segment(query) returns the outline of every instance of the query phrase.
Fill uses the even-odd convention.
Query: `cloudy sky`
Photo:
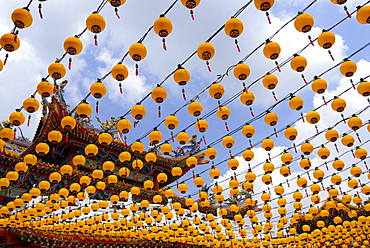
[[[148,50],[148,56],[139,63],[139,76],[135,76],[135,64],[129,56],[122,63],[129,67],[130,75],[123,83],[123,94],[119,93],[118,82],[110,76],[106,77],[107,94],[100,102],[99,116],[102,120],[122,116],[137,102],[141,101],[156,85],[160,83],[195,51],[198,45],[208,39],[247,2],[239,0],[229,1],[214,0],[204,1],[194,10],[195,21],[191,19],[189,11],[178,1],[166,16],[173,22],[173,31],[166,39],[167,51],[162,50],[162,39],[151,30],[143,42]],[[2,106],[0,110],[1,120],[7,119],[10,113],[22,105],[22,101],[33,93],[41,78],[47,75],[47,67],[64,53],[63,43],[66,38],[80,33],[85,27],[85,20],[99,5],[101,1],[64,0],[63,3],[54,0],[42,3],[43,20],[38,17],[38,2],[34,1],[30,7],[34,22],[32,26],[19,32],[21,47],[9,55],[9,59],[0,76]],[[173,2],[169,0],[128,0],[119,10],[120,20],[116,16],[113,8],[107,3],[101,12],[107,22],[107,27],[98,37],[99,46],[94,45],[93,34],[87,30],[81,37],[84,47],[82,54],[73,57],[72,70],[68,71],[65,78],[69,81],[65,95],[68,103],[73,109],[89,91],[90,85],[110,71],[126,53],[130,45],[138,41],[154,22]],[[218,106],[217,100],[211,98],[205,89],[231,66],[235,65],[312,2],[305,0],[277,1],[269,13],[272,24],[268,23],[264,12],[258,11],[252,2],[238,17],[244,24],[244,32],[238,39],[241,52],[237,51],[234,41],[221,30],[211,41],[217,51],[210,63],[213,72],[208,71],[204,62],[195,55],[183,65],[191,74],[191,81],[184,87],[188,100],[200,93],[198,101],[203,104],[203,116]],[[331,59],[328,53],[315,42],[301,53],[309,62],[303,76],[309,81],[340,62],[366,44],[369,39],[368,26],[358,23],[353,15],[331,30],[336,36],[336,42],[330,50],[335,60]],[[314,40],[324,29],[329,29],[346,17],[343,6],[335,5],[328,1],[315,1],[306,12],[315,18],[314,28],[307,34],[296,32],[292,21],[273,37],[272,41],[279,43],[282,51],[277,61],[281,63],[309,44],[308,35]],[[278,131],[324,103],[322,96],[328,101],[351,87],[350,79],[342,76],[338,67],[322,76],[328,83],[328,90],[322,95],[315,94],[309,85],[295,94],[304,99],[304,108],[299,111],[291,110],[286,100],[272,110],[279,115]],[[163,84],[169,95],[167,100],[161,104],[162,118],[157,117],[158,104],[149,97],[143,103],[147,110],[147,116],[127,136],[128,143],[132,143],[186,103],[182,98],[181,87],[176,84],[171,76]],[[301,74],[291,70],[289,63],[281,68],[282,72],[273,73],[279,78],[279,84],[274,91],[278,100],[304,86]],[[262,119],[252,122],[257,132],[251,141],[256,144],[254,160],[250,163],[257,175],[263,174],[262,164],[269,156],[257,142],[274,133],[273,127],[267,126]],[[244,62],[251,67],[251,75],[245,82],[247,86],[275,68],[275,62],[265,58],[260,47]],[[257,98],[252,106],[255,116],[263,112],[276,102],[271,91],[263,87],[260,80],[249,88]],[[228,122],[229,130],[234,130],[252,119],[249,109],[237,99],[228,104],[231,112]],[[352,89],[340,96],[348,103],[343,115],[348,117],[367,106],[369,101]],[[13,27],[10,16],[14,9],[27,5],[28,1],[8,1],[0,10],[0,33],[8,33]],[[210,127],[204,135],[208,143],[215,141],[227,134],[224,122],[212,114],[207,120]],[[359,67],[352,79],[354,83],[369,75],[369,49],[365,49],[351,58]],[[218,156],[215,160],[223,175],[217,181],[227,188],[229,177],[235,174],[227,168],[227,163],[220,163],[229,157],[229,150],[217,143]],[[317,126],[319,131],[326,129],[342,119],[341,114],[333,111],[330,103],[318,110],[322,118]],[[223,104],[243,89],[242,82],[234,78],[232,72],[221,81],[226,93],[220,100]],[[185,106],[176,115],[180,120],[180,126],[174,131],[178,132],[191,125],[187,132],[199,135],[192,124],[196,119],[188,113]],[[294,125],[298,131],[297,144],[316,134],[315,126],[298,120]],[[293,145],[279,132],[278,137],[272,136],[276,147],[270,152],[270,158]],[[236,154],[249,147],[249,142],[239,131],[234,136],[236,142],[231,152]],[[295,176],[305,173],[299,166],[299,161],[291,165],[292,171],[290,187],[285,186],[287,193],[296,189]],[[281,162],[279,157],[272,160],[276,169],[273,175],[273,184],[269,189],[286,180],[278,172]],[[26,136],[32,138],[41,113],[34,113],[30,127],[21,127]],[[331,151],[330,161],[350,149],[342,145],[338,139],[339,154],[332,143],[326,145]],[[243,182],[247,165],[239,156],[240,166],[235,172]],[[312,168],[322,165],[324,161],[316,156],[317,149],[309,156],[313,164]],[[269,188],[258,178],[255,185],[255,193],[260,193]],[[348,166],[359,161],[348,152],[342,158]],[[347,5],[350,12],[366,1],[350,0]],[[343,122],[334,127],[340,135],[348,131],[349,127]],[[326,142],[324,135],[320,135],[310,142],[316,147]],[[365,126],[358,132],[363,143],[368,139],[368,133]],[[170,138],[170,131],[161,124],[160,129],[165,139]],[[369,113],[366,109],[360,116],[364,123],[369,120]],[[206,171],[203,175],[209,185],[214,182]],[[208,169],[208,165],[194,169],[195,173]],[[329,170],[323,169],[327,175],[334,174],[329,162]],[[355,146],[362,146],[354,133]],[[88,102],[95,106],[95,99],[89,97]],[[4,61],[5,51],[0,51],[0,58]],[[189,193],[197,193],[196,188],[190,187]],[[67,67],[69,55],[62,61]],[[290,149],[294,157],[301,156]],[[347,178],[348,171],[343,173],[342,178]],[[324,184],[330,186],[330,177]],[[144,137],[143,142],[148,145],[148,139]],[[367,175],[360,179],[366,183]],[[362,162],[361,167],[366,171]],[[133,120],[129,114],[128,119]]]

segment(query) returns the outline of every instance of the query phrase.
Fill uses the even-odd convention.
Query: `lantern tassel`
[[[57,93],[56,92],[57,86],[55,79],[54,81],[53,94]]]
[[[306,85],[308,84],[307,80],[306,80],[304,75],[302,74],[301,76],[303,80]]]
[[[16,129],[14,129],[14,139],[16,139]]]
[[[212,72],[209,61],[206,61],[206,64],[209,72]]]
[[[352,79],[350,79],[350,81],[354,90],[356,89]]]
[[[28,116],[27,127],[31,126],[30,125],[31,115]]]
[[[275,64],[278,71],[281,72],[281,70],[280,66],[279,66],[277,61],[275,61]]]
[[[171,132],[171,139],[173,143],[174,141],[174,136],[172,130]]]
[[[341,114],[342,119],[345,124],[346,124],[346,121],[343,114]]]
[[[98,114],[99,110],[99,101],[96,101],[96,114]]]
[[[251,106],[250,108],[250,112],[253,118],[255,116],[253,111]]]
[[[227,122],[225,122],[226,131],[229,132],[229,128]]]
[[[336,149],[337,153],[339,153],[339,150],[336,144],[334,142],[334,145]]]
[[[138,76],[139,74],[139,67],[137,63],[135,66],[135,75]]]
[[[158,118],[162,117],[161,116],[161,108],[162,107],[158,106]]]
[[[186,101],[186,98],[185,89],[182,89],[182,95],[184,100]]]
[[[243,88],[244,92],[248,93],[248,91],[244,82],[243,83]]]
[[[123,94],[122,85],[120,82],[119,85],[120,94]]]
[[[97,35],[94,35],[94,45],[97,46],[98,46]]]
[[[167,48],[165,38],[162,39],[163,48],[166,52],[167,50]]]
[[[269,14],[270,13],[266,12],[266,16],[269,24],[271,24],[271,20],[269,16]]]
[[[238,44],[238,40],[236,38],[235,40],[235,44],[238,51],[239,52],[241,52],[241,50]]]
[[[275,92],[272,91],[272,94],[276,102],[277,100],[278,102],[277,96],[276,98]]]
[[[220,101],[218,101],[218,107],[220,111],[222,111],[222,107]]]
[[[328,52],[332,60],[332,61],[336,61],[335,60],[330,50],[328,50]]]
[[[358,133],[356,131],[356,135],[357,137],[359,142],[362,143],[362,141]]]
[[[120,19],[120,15],[118,13],[118,8],[115,8],[114,10],[116,15],[118,19]]]
[[[355,157],[355,155],[352,149],[351,148],[351,152],[353,156],[354,159]]]
[[[39,15],[42,20],[43,19],[42,8],[42,4],[40,4],[38,5]]]
[[[368,171],[369,169],[367,165],[366,161],[364,161],[365,166]]]
[[[229,150],[229,154],[230,158],[234,158],[233,157],[231,150]]]
[[[297,149],[296,145],[294,144],[296,143],[293,143],[293,147],[296,154],[298,152]]]
[[[319,134],[319,133],[317,125],[315,125],[316,133]]]
[[[253,145],[250,139],[249,140],[250,148],[253,148]]]
[[[303,115],[303,113],[300,113],[302,121],[305,122]]]
[[[68,69],[71,70],[72,64],[72,58],[69,58]]]
[[[69,141],[69,133],[67,131],[66,136],[66,143],[70,142]]]
[[[308,35],[308,39],[309,39],[311,45],[314,46],[314,44],[312,40],[310,35]]]
[[[6,53],[4,63],[2,64],[6,65],[9,55],[7,54]]]
[[[347,7],[345,6],[344,5],[344,9],[346,13],[348,18],[352,18],[351,14],[349,12]]]
[[[194,14],[193,10],[190,10],[191,19],[194,21],[194,19],[195,21]]]
[[[326,100],[324,96],[322,96],[322,98],[324,102],[325,105],[327,105],[327,104]]]
[[[327,163],[326,161],[325,163],[326,169],[329,170]]]
[[[202,136],[205,146],[207,144],[205,136],[204,135]]]
[[[274,133],[276,137],[277,138],[278,138],[278,134],[276,128],[274,128]]]
[[[92,169],[92,165],[91,163],[89,169],[92,170],[93,168]]]
[[[194,171],[192,171],[192,176],[194,180],[196,178],[195,175]]]

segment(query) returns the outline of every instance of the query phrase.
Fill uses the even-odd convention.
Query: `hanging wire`
[[[173,113],[173,116],[182,109],[187,106],[194,101],[213,84],[212,83],[190,100]],[[224,74],[218,76],[217,80],[214,81],[214,83],[219,83],[223,81],[224,77],[230,73],[230,71],[238,64],[236,64],[229,67]],[[293,18],[287,22],[272,35],[268,39],[272,39],[276,35],[285,27],[291,22],[296,19],[298,15]],[[263,42],[239,62],[244,62],[260,48],[266,43]],[[233,96],[229,99],[222,105],[224,106],[228,104],[239,97],[244,91],[244,89]],[[207,114],[202,117],[202,119],[207,118],[212,115],[216,112],[219,107],[215,108]],[[327,30],[331,30],[350,17],[347,16],[342,19],[334,25]],[[262,79],[263,79],[264,75],[254,81],[246,87],[247,90]],[[281,67],[285,65],[291,61],[295,56],[291,56],[281,63]],[[311,46],[311,42],[295,53],[296,54],[300,54],[306,49]],[[302,13],[309,9],[317,0],[313,1],[306,7],[301,11]],[[142,135],[139,139],[142,139],[149,135],[152,129],[151,130]],[[282,101],[279,101],[266,111],[270,111],[275,107]],[[162,124],[163,124],[165,120],[163,120],[153,128],[158,128]],[[278,69],[275,67],[268,72],[273,73]],[[193,123],[189,125],[183,130],[186,130],[195,124]],[[123,118],[131,112],[129,111],[119,118]],[[356,9],[351,13],[352,15],[358,11],[358,9]],[[162,82],[166,81],[172,74],[165,78]],[[363,6],[370,2],[369,0],[362,5]],[[259,118],[262,116],[257,116],[255,117]],[[264,115],[264,112],[259,115]],[[313,40],[314,42],[317,38]],[[173,74],[176,70],[172,72]]]
[[[276,102],[274,105],[270,107],[265,111],[255,117],[246,123],[252,123],[257,120],[262,118],[265,114],[269,112],[276,107]],[[370,42],[367,43],[359,49],[357,50],[349,56],[347,57],[350,58],[356,54],[360,51],[361,51],[365,48],[370,45]],[[336,65],[328,69],[319,75],[322,76],[329,72],[344,62],[341,62]],[[214,142],[210,143],[213,145],[222,141],[222,139],[226,136],[228,136],[228,134],[226,134]],[[304,85],[305,86],[300,87],[300,91],[301,90],[309,85],[314,81],[312,79],[311,81]],[[279,104],[284,101],[288,99],[289,98],[283,98],[283,99],[277,102]],[[184,181],[190,180],[192,178],[188,178]],[[208,168],[207,170],[203,171],[203,173],[206,171],[210,170]],[[227,104],[222,104],[222,106],[225,106]],[[186,129],[190,127],[192,125],[189,125]],[[241,154],[241,151],[240,153],[239,153],[233,156],[235,156],[239,154]],[[187,158],[185,158],[181,161],[183,161]],[[296,91],[295,91],[294,94],[298,92]],[[216,108],[214,111],[215,111],[218,109]],[[289,96],[290,99],[290,94],[288,94]],[[200,150],[203,151],[204,151],[204,149]],[[233,132],[235,133],[235,129]],[[224,162],[226,161],[228,160],[224,160]],[[274,135],[273,133],[271,136]]]

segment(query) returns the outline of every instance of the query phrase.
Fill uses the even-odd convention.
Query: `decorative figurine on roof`
[[[183,157],[188,156],[192,154],[197,153],[200,149],[200,143],[204,140],[200,139],[201,140],[197,141],[197,136],[198,135],[194,134],[187,144],[185,144],[180,147],[176,147],[178,148],[174,151],[173,150],[173,154],[169,154],[169,156],[177,158],[179,157]]]
[[[101,121],[101,119],[97,116],[96,115],[96,119],[100,124],[101,128],[107,131],[109,131],[113,129],[116,129],[117,128],[117,124],[119,120],[114,117],[110,117],[112,118],[108,121],[107,119],[106,122]]]
[[[64,93],[64,89],[67,85],[68,84],[68,80],[66,80],[62,81],[59,85],[57,84],[56,84],[54,89],[55,93],[55,97],[60,100],[60,101],[63,105],[66,108],[70,106],[68,105],[67,105],[63,95]]]

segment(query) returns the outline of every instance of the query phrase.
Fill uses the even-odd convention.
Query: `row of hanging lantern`
[[[49,189],[51,184],[46,181],[41,181],[39,185],[38,189],[34,189],[29,192],[31,193],[26,193],[21,197],[25,202],[29,202],[30,198],[35,198],[39,196],[39,193]],[[271,197],[268,193],[264,192],[261,197],[262,201],[266,203],[266,202],[270,201]],[[58,192],[63,198],[67,198],[68,194],[68,190],[63,188]],[[292,195],[296,202],[302,199],[302,194],[297,191],[297,192]],[[320,186],[316,187],[316,183],[311,186],[312,193],[317,194],[320,190]],[[281,185],[275,188],[276,194],[282,195],[284,191]],[[80,187],[71,185],[70,190],[73,193],[78,193]],[[370,191],[368,186],[362,186],[362,193],[367,195]],[[86,192],[90,194],[95,193],[95,188],[93,187],[86,188]],[[53,173],[50,177],[50,181],[54,182],[60,180]],[[127,199],[128,192],[122,191],[119,198]],[[134,187],[131,191],[133,195],[141,193],[139,189]],[[82,192],[77,195],[77,199],[81,200],[85,199],[85,195]],[[222,192],[222,186],[220,191],[218,187],[214,187],[213,191],[218,194]],[[206,197],[206,192],[203,197],[201,192],[199,196],[202,201],[205,201]],[[285,204],[282,204],[281,197],[278,201],[278,204],[283,207],[287,204],[285,200]],[[253,183],[254,179],[256,179],[249,175],[249,179],[248,183]],[[346,197],[346,203],[349,203],[351,201],[351,197],[344,196],[343,199]],[[194,202],[193,200],[191,204],[186,203],[192,198],[188,198],[188,199],[185,203],[189,208]],[[12,181],[16,180],[15,176],[11,177],[9,173],[9,180]],[[50,198],[59,199],[57,195],[53,194]],[[114,205],[117,200],[113,201],[113,198],[119,196],[112,196],[111,201]],[[173,196],[173,193],[167,194],[169,190],[165,192],[166,196]],[[238,188],[238,183],[232,186],[230,182],[231,187]],[[145,185],[146,189],[150,189],[153,186],[146,186]],[[84,181],[84,178],[81,178],[80,181]],[[85,187],[89,184],[86,182]],[[333,196],[331,192],[329,196]],[[162,201],[154,201],[158,203]],[[176,203],[174,203],[174,209],[175,207]],[[244,184],[243,187],[247,187]],[[360,203],[363,201],[361,199]],[[359,204],[358,202],[354,203]],[[232,207],[229,208],[232,210]],[[124,197],[120,196],[123,195]]]
[[[65,39],[64,48],[68,54],[73,55],[79,54],[82,50],[82,43],[76,36]],[[139,61],[145,57],[147,52],[145,46],[140,43],[136,43],[131,46],[129,51],[130,55],[135,61]],[[66,73],[65,67],[57,61],[50,65],[48,69],[49,75],[55,79],[63,78]],[[270,57],[272,59],[276,59],[281,50],[277,43],[268,41],[264,49],[264,53],[266,57]],[[112,68],[112,76],[119,81],[124,80],[128,75],[128,68],[121,64],[118,64]],[[104,30],[105,22],[99,14],[95,13],[90,15],[87,21],[87,25],[92,31],[93,23],[99,23],[94,26],[98,26],[100,31]],[[329,32],[323,32],[318,39],[319,44],[325,48],[330,48],[335,40],[335,36]],[[184,68],[180,68],[175,73],[174,78],[180,85],[184,85],[190,78],[189,73]],[[307,63],[303,56],[295,56],[291,62],[292,70],[303,71]],[[202,58],[204,58],[203,54],[208,54],[211,58],[214,53],[214,47],[210,44],[204,43],[198,47],[198,55]],[[266,86],[270,89],[274,89],[277,84],[277,78],[272,75],[267,75],[263,81],[266,88]],[[97,89],[98,91],[102,91],[104,94],[101,94],[90,88],[91,93],[98,98],[104,95],[106,91],[104,87],[101,83]],[[243,69],[248,73],[239,74],[238,78],[242,80],[248,76],[250,72],[248,67]],[[225,30],[235,30],[235,26],[239,26],[232,21],[230,25],[231,27],[225,24]],[[341,72],[345,75],[353,75],[353,71],[350,70],[343,72],[341,65]],[[247,92],[241,96],[246,97]],[[121,82],[120,84],[120,90],[122,93]],[[94,83],[91,88],[98,84]],[[267,79],[268,77],[274,77],[268,80]],[[98,110],[98,101],[96,107]],[[234,71],[235,77],[237,72]],[[51,94],[49,89],[49,93],[44,95]],[[237,67],[234,69],[238,69],[238,65]],[[49,84],[48,88],[51,88]],[[179,75],[181,75],[179,80]],[[271,83],[266,83],[271,81]]]
[[[353,117],[348,120],[348,125],[355,130],[357,130],[362,124],[362,120],[357,117]],[[345,135],[342,139],[342,144],[346,146],[352,146],[354,142],[354,138],[353,137],[349,135]],[[55,138],[50,140],[51,143],[58,142],[62,139],[62,135],[57,131],[52,131],[49,136],[55,136]],[[39,149],[40,149],[40,153],[45,155],[50,150],[46,144],[43,143],[38,145]],[[12,132],[7,132],[8,129],[5,129],[1,132],[5,134],[1,136],[6,140],[8,140],[12,139]],[[14,125],[23,121],[21,120],[25,118],[19,118],[14,117],[10,119]],[[228,144],[229,143],[225,140],[231,138],[232,140],[232,137],[228,136],[223,139],[224,146],[229,148],[231,148],[224,144]],[[263,143],[267,143],[267,141],[262,143],[263,147],[264,147],[270,150],[273,145],[268,146],[264,146]],[[273,119],[276,118],[276,114],[272,119],[267,122],[268,123],[276,122],[277,121]],[[330,140],[331,140],[335,139],[333,137],[339,135],[335,134],[330,134]],[[151,139],[150,137],[151,142],[157,142],[161,141],[161,138],[156,140]],[[168,149],[167,153],[171,151],[172,148],[170,144],[166,145],[171,149]],[[286,132],[291,129],[294,130],[294,128],[290,127],[284,132]],[[297,136],[296,130],[294,131],[293,132],[295,137]],[[160,132],[159,131],[155,131],[157,134],[161,136]],[[265,122],[266,120],[267,116],[274,113],[270,113],[265,117]],[[293,135],[289,134],[290,135],[286,134],[285,135],[290,137]],[[333,108],[333,109],[337,110],[339,105],[337,107]],[[162,150],[165,150],[166,146],[165,147],[164,145]],[[15,114],[19,115],[19,112],[15,112]],[[334,129],[329,132],[334,133]],[[58,134],[59,135],[53,135],[54,132]],[[326,152],[321,152],[321,153],[326,154],[328,153]],[[66,117],[67,120],[67,118],[71,118],[74,119],[71,117]],[[336,104],[332,104],[333,107]],[[292,133],[292,131],[289,131],[289,133]],[[323,149],[325,148],[321,149],[320,150],[325,150]],[[109,134],[108,136],[111,138]],[[186,138],[183,142],[185,142]],[[181,137],[180,134],[179,137]],[[334,101],[332,102],[335,103]],[[126,120],[121,120],[124,121]],[[320,155],[320,151],[319,152]]]
[[[86,209],[85,211],[87,211]]]
[[[62,138],[62,134],[58,131],[51,131],[48,136],[49,141],[53,144],[60,142]],[[40,155],[44,155],[48,153],[50,149],[46,143],[41,143],[36,146],[36,152]],[[103,145],[109,145],[112,141],[112,137],[106,133],[99,134],[99,142]],[[98,146],[91,144],[84,149],[87,156],[95,156],[98,152]],[[156,130],[149,135],[152,143],[160,143],[162,134]],[[348,125],[356,129],[361,125],[361,120],[357,117],[353,117],[348,121]],[[135,152],[142,152],[144,149],[143,143],[137,141],[132,146],[132,150]],[[327,148],[323,147],[319,149],[318,153],[321,158],[325,159],[329,156],[330,152]],[[345,135],[341,142],[347,146],[352,146],[354,140],[350,135]],[[223,140],[223,145],[228,148],[233,145],[234,142],[231,136],[226,136]],[[310,154],[314,148],[308,142],[307,145],[302,145],[302,152],[306,155]],[[367,154],[365,149],[361,148],[356,150],[355,155],[360,159],[366,158]],[[273,141],[267,139],[262,142],[262,146],[267,150],[273,149]],[[205,155],[210,158],[217,156],[217,151],[213,148],[208,148]],[[197,159],[193,157],[189,157],[186,161],[186,163],[189,167],[193,167],[197,164]],[[147,162],[156,162],[156,155],[153,153],[148,153],[145,158],[146,158]],[[326,134],[327,138],[332,142],[337,135],[330,129]],[[239,163],[234,159],[229,159],[229,168],[236,169]],[[140,170],[144,164],[139,160],[135,160],[132,167]],[[173,176],[181,176],[182,171],[181,168],[173,168]],[[297,136],[296,130],[287,132],[285,135],[291,139],[293,132],[295,137]],[[121,156],[130,157],[126,155],[120,155],[120,157],[121,162],[127,162],[127,159],[121,159]],[[125,174],[129,173],[129,169],[123,168]],[[249,162],[253,158],[252,153],[248,158]],[[167,180],[159,179],[158,180],[161,184]],[[198,186],[202,186],[203,183],[194,183]],[[112,169],[104,169],[111,172],[114,168],[114,164]],[[292,161],[285,158],[285,163]],[[71,117],[67,115],[66,119],[70,119]],[[243,152],[243,157],[247,158]],[[102,167],[105,168],[105,162]],[[83,164],[74,164],[78,166]],[[124,174],[120,172],[121,176]],[[68,166],[66,167],[70,168],[72,167]],[[203,182],[203,178],[202,180],[199,182]],[[271,173],[273,169],[269,172]],[[175,172],[177,170],[180,172]],[[166,175],[163,176],[166,178]],[[287,130],[292,128],[288,128]]]
[[[362,124],[361,121],[362,120],[357,117],[353,117],[349,119],[348,124],[350,127],[357,130],[359,126],[363,125]],[[348,146],[352,146],[354,142],[354,138],[353,137],[349,135],[345,135],[342,140],[342,144]],[[50,138],[51,136],[55,136],[55,138],[50,140],[51,143],[58,142],[61,140],[62,136],[59,131],[53,131],[49,134]],[[48,144],[40,143],[42,144],[38,144],[39,153],[44,155],[49,152],[50,148],[46,145]],[[326,158],[328,157],[328,149],[323,147],[323,148],[319,150],[319,154],[320,156],[320,150],[324,150],[321,153],[323,154],[322,159],[325,154],[325,159]],[[332,140],[335,135],[331,134],[330,136],[330,140]],[[238,167],[234,166],[230,166],[228,167],[236,169]],[[362,157],[366,157],[366,149],[365,151],[365,155],[359,156]],[[158,142],[162,139],[159,139],[155,141]],[[54,132],[59,135],[53,135]],[[356,150],[356,157],[357,155],[357,151],[359,151],[360,150]],[[157,130],[156,133],[160,134]],[[4,129],[5,132],[8,129]],[[97,149],[98,148],[93,149],[96,151]],[[331,132],[333,133],[333,129]],[[149,139],[153,141],[155,140]],[[270,149],[269,147],[266,148]],[[288,128],[291,129],[293,128]],[[363,152],[358,152],[361,153]]]
[[[129,228],[135,226],[142,227],[142,223],[138,221],[144,221],[148,225],[153,224],[153,219],[157,222],[161,222],[162,218],[159,218],[159,211],[154,209],[150,214],[151,218],[143,212],[141,213],[139,218],[132,217],[128,221],[133,222],[127,226]],[[71,214],[61,214],[60,219],[72,219],[75,217],[80,217],[82,213],[87,214],[92,210],[105,209],[109,206],[107,201],[102,201],[98,204],[94,203],[90,205],[91,210],[86,205],[82,209],[82,211],[77,209]],[[44,204],[37,204],[35,208],[31,208],[26,211],[21,211],[26,221],[32,219],[28,216],[35,217],[39,211],[42,217],[44,212],[59,208],[52,205],[51,200],[46,203],[48,209],[45,208]],[[110,216],[114,220],[118,220],[120,215],[115,211],[110,215],[104,214],[99,218],[90,218],[84,223],[79,220],[79,225],[90,223],[89,227],[95,222],[96,224],[103,220],[108,220]],[[122,210],[121,215],[124,217],[121,224],[128,224],[125,219],[131,212],[136,213],[139,209],[139,205],[133,204],[129,210],[126,208]],[[329,201],[320,215],[324,217],[329,215],[328,210],[335,208],[342,209],[344,205],[340,203],[337,205]],[[210,223],[212,230],[219,232],[218,223],[214,222],[214,218],[213,214],[208,214],[205,219]],[[207,229],[198,217],[194,217],[193,222],[200,230],[202,232],[208,233]],[[312,206],[304,217],[307,220],[312,220],[313,216],[318,215],[318,210]],[[228,219],[223,219],[219,222],[227,230],[231,230],[233,226],[231,224]],[[172,217],[167,206],[163,206],[161,210],[162,214],[164,214],[167,220],[172,218]],[[14,205],[8,204],[9,206],[2,208],[2,213],[7,213],[8,210],[21,205],[18,200]],[[278,229],[282,230],[287,222],[287,217],[281,217],[280,221],[277,225]],[[259,221],[253,213],[253,210],[249,210],[248,216],[254,224]],[[252,235],[257,235],[262,230],[262,226],[258,224],[252,230]],[[192,224],[185,219],[181,221],[181,226],[187,230]],[[182,215],[181,205],[174,203],[173,207],[177,214]],[[284,215],[286,212],[285,206],[283,201],[279,201],[281,206],[278,212]],[[240,215],[235,215],[235,219],[241,227],[245,223]],[[270,213],[271,207],[266,203],[262,209],[266,214]],[[297,191],[294,195],[297,204],[303,196]],[[304,216],[295,214],[291,220],[294,223]],[[265,232],[269,233],[273,226],[269,221],[270,225],[265,224]],[[265,193],[261,196],[261,200],[268,202],[270,197]],[[67,206],[70,201],[68,198],[68,201],[64,201],[60,204],[62,208]],[[180,227],[171,223],[170,228],[175,231]],[[185,204],[189,206],[195,202],[188,198]],[[144,199],[140,205],[144,209],[148,207]],[[234,205],[229,208],[234,212],[238,212],[238,208]],[[326,223],[317,222],[317,226],[321,227],[325,227]],[[343,201],[348,204],[348,195],[343,196]],[[52,223],[56,223],[59,221],[59,217],[54,217]],[[289,230],[292,235],[296,235],[295,228]],[[220,216],[224,216],[225,212],[220,209],[219,214]],[[0,223],[5,226],[16,222],[7,223],[5,220],[5,223]],[[111,200],[113,205],[116,201],[112,195]],[[350,212],[351,216],[357,216],[356,212]],[[246,236],[246,232],[240,233],[243,238]],[[339,219],[335,221],[337,225],[342,222]],[[125,225],[122,226],[118,225],[118,229],[120,227],[125,229]],[[369,208],[368,205],[365,205],[366,212]],[[169,230],[165,224],[162,228]],[[345,221],[342,225],[349,226]],[[358,221],[364,221],[362,216]],[[309,232],[309,228],[305,227],[306,231]],[[233,234],[229,232],[228,236],[232,236]],[[106,224],[109,230],[110,225]],[[52,199],[56,199],[54,195]],[[18,217],[17,220],[21,222]]]
[[[5,50],[7,52],[12,52],[18,50],[20,46],[20,40],[18,37],[19,32],[16,28],[21,29],[27,28],[31,26],[33,22],[33,17],[28,7],[23,7],[25,8],[19,8],[14,10],[11,15],[11,19],[15,27],[13,32],[11,33],[4,34],[0,39],[0,44],[1,48]],[[1,59],[0,62],[0,71],[2,70],[4,65],[6,65],[8,57],[8,53],[7,55],[6,53],[4,63]],[[40,17],[42,18],[41,9],[41,3],[39,6]]]
[[[362,125],[361,119],[357,117],[352,117],[349,121],[348,125],[356,130],[358,127]],[[297,136],[297,132],[294,128],[288,127],[285,131],[285,136],[289,139],[293,139]],[[343,145],[351,147],[353,144],[353,137],[346,134],[342,140]],[[359,148],[361,149],[356,149],[356,157],[360,159],[366,158],[367,154],[365,149]],[[319,149],[318,153],[321,158],[326,159],[328,156],[328,149],[323,147]],[[284,163],[289,164],[292,160],[292,155],[288,153],[284,153],[281,158]],[[245,152],[246,156],[243,152],[243,157],[249,162],[253,156],[253,152],[247,149]],[[211,177],[215,178],[216,180],[219,175],[218,169],[212,168],[210,172]],[[306,145],[302,145],[302,150],[306,155],[311,153],[313,149],[312,144],[307,143],[311,147],[307,149],[303,147]],[[270,163],[266,163],[264,167],[265,172],[270,173],[273,169],[273,165]],[[288,166],[283,166],[281,170],[282,175],[289,175],[290,170]],[[304,159],[308,162],[304,163],[301,163],[301,167],[307,169],[309,168],[304,167],[303,164],[310,164],[308,160]],[[284,167],[287,167],[288,173],[283,172]],[[272,169],[268,170],[271,166],[266,165],[272,165]],[[264,182],[268,183],[271,181],[267,180]],[[229,165],[232,160],[231,158],[228,165]],[[330,139],[329,135],[326,139]],[[205,155],[209,158],[207,155],[207,150]],[[251,152],[252,156],[248,155]],[[233,168],[230,165],[229,168]],[[263,148],[265,146],[262,144]],[[352,139],[347,138],[351,137]],[[268,176],[265,177],[268,179]],[[216,175],[215,177],[212,175]],[[269,147],[266,148],[270,149]],[[329,131],[332,132],[332,130]],[[334,141],[336,140],[331,140]]]
[[[215,227],[218,237],[211,235],[208,230],[205,235],[201,235],[197,229],[192,228],[169,226],[145,228],[140,226],[140,229],[135,230],[119,231],[118,228],[123,225],[117,221],[106,223],[107,231],[103,231],[105,225],[101,223],[88,226],[82,222],[69,224],[54,224],[52,219],[43,223],[27,223],[23,228],[28,229],[31,235],[34,231],[36,237],[42,237],[47,239],[48,236],[42,235],[46,231],[52,231],[63,234],[68,239],[68,232],[73,231],[82,233],[80,242],[90,242],[94,239],[102,243],[111,241],[118,242],[130,241],[133,237],[153,244],[156,242],[168,242],[170,246],[174,245],[178,242],[196,247],[249,247],[290,246],[294,246],[303,247],[309,245],[313,245],[316,247],[320,243],[330,246],[333,241],[340,237],[339,241],[335,241],[335,245],[343,245],[340,247],[349,247],[353,243],[355,247],[366,247],[369,243],[366,239],[368,224],[365,216],[360,216],[366,219],[364,220],[360,219],[354,223],[348,222],[341,225],[320,228],[311,233],[313,237],[308,237],[307,233],[301,235],[285,237],[283,232],[279,231],[276,239],[269,234],[265,234],[262,238],[254,237],[250,239],[245,238],[237,239],[231,235],[232,231],[228,231],[224,234]],[[255,234],[259,234],[263,227],[261,225],[257,225]],[[357,223],[362,225],[350,232],[352,226],[356,227]],[[297,233],[296,228],[292,228],[288,231],[292,233]],[[239,232],[241,236],[244,236],[245,230],[241,229]],[[359,238],[352,238],[353,234],[360,234]],[[128,227],[133,226],[132,222],[127,222]],[[269,225],[265,225],[264,231],[269,229]],[[78,245],[77,241],[73,242]],[[322,222],[318,222],[320,226]],[[362,231],[365,227],[366,231]],[[141,221],[138,222],[141,226]]]

